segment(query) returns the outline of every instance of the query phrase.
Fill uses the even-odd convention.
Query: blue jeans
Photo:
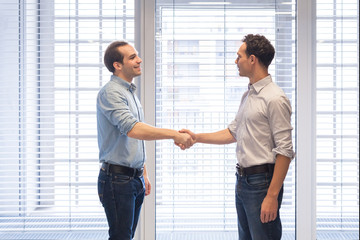
[[[98,192],[99,198],[104,208],[109,226],[109,240],[129,240],[133,239],[138,221],[141,208],[145,194],[145,186],[143,177],[129,177],[125,175],[115,174],[110,173],[108,174],[104,171],[100,169],[100,172],[98,178]]]
[[[237,178],[236,185],[236,205],[238,221],[238,228],[239,240],[281,240],[282,228],[279,212],[283,195],[283,186],[281,189],[278,198],[278,207],[277,218],[273,221],[266,223],[262,223],[260,219],[261,207],[262,202],[265,197],[272,178],[272,173],[264,173],[260,174],[256,174],[247,176],[240,176],[236,174]]]

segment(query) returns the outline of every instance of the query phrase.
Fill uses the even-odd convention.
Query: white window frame
[[[155,36],[155,8],[156,0],[138,0],[135,4],[136,8],[136,12],[140,14],[140,22],[140,31],[136,31],[135,35],[137,51],[142,52],[140,56],[143,60],[143,72],[141,76],[141,83],[140,98],[144,111],[145,119],[145,123],[155,126]],[[135,236],[135,240],[155,240],[156,235],[155,228],[155,221],[156,215],[155,211],[156,207],[155,196],[156,189],[155,178],[156,180],[155,173],[156,169],[155,162],[155,141],[146,141],[147,158],[146,165],[148,177],[152,183],[151,195],[146,196],[143,206],[140,219],[138,225],[137,231]]]
[[[296,239],[307,239],[316,240],[316,130],[316,83],[315,79],[316,75],[316,13],[316,1],[310,0],[297,1],[297,120],[297,131],[296,136],[297,146],[296,195]]]

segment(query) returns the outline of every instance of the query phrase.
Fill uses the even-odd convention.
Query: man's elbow
[[[135,123],[133,127],[128,131],[127,136],[131,138],[134,138],[139,139],[141,137],[139,133],[142,131],[139,131],[140,125],[142,125],[138,122],[136,123]]]

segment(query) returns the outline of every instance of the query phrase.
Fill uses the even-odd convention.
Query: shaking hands
[[[183,129],[181,130],[180,130],[174,140],[174,144],[178,146],[183,150],[187,149],[193,146],[196,142],[196,134],[187,129]]]

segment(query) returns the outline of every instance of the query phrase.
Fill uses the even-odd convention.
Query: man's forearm
[[[267,193],[268,196],[277,198],[278,195],[285,179],[291,161],[289,158],[282,155],[278,154],[276,158],[276,161],[273,175],[272,180]]]
[[[220,131],[212,133],[202,133],[196,134],[196,142],[200,143],[215,144],[228,144],[236,142],[236,140],[232,135],[229,130],[230,129],[225,129]]]
[[[176,130],[160,128],[154,127],[150,125],[140,122],[139,122],[134,125],[134,127],[128,132],[127,136],[133,138],[141,140],[150,140],[171,139],[175,139],[176,135],[179,134]]]

